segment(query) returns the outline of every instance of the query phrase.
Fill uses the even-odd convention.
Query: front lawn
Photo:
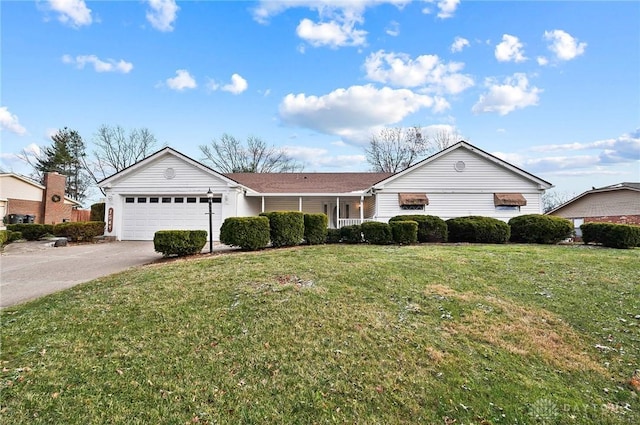
[[[0,404],[0,422],[10,424],[89,424],[290,423],[407,424],[640,424],[640,399],[633,372],[640,367],[640,251],[560,246],[491,245],[429,245],[409,246],[329,245],[199,257],[148,266],[108,277],[2,312]]]

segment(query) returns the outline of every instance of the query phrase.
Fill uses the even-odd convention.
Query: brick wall
[[[72,206],[64,203],[66,176],[51,172],[46,174],[45,175],[44,183],[45,189],[43,197],[44,211],[43,213],[44,217],[43,224],[53,224],[60,223],[64,221],[71,221]],[[57,198],[57,202],[53,200]]]
[[[7,208],[6,215],[16,214],[29,215],[35,215],[35,223],[43,223],[43,206],[42,202],[9,198]]]
[[[621,224],[627,224],[640,225],[640,215],[624,215],[622,216],[614,216],[592,217],[588,217],[583,220],[586,222],[599,222]]]

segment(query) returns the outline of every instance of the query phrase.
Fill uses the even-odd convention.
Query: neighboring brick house
[[[572,220],[575,228],[577,232],[581,224],[588,222],[602,222],[640,225],[640,183],[625,182],[587,191],[548,212],[547,214],[566,218]]]
[[[10,223],[10,217],[15,215],[24,216],[33,216],[33,223],[54,224],[66,221],[74,221],[75,211],[81,204],[73,199],[64,196],[65,191],[66,177],[57,173],[47,173],[45,177],[44,186],[26,177],[13,173],[2,173],[0,177],[0,215],[6,223]]]

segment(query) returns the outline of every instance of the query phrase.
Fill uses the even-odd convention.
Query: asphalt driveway
[[[50,242],[31,242],[13,243],[6,246],[0,257],[0,308],[11,306],[68,288],[88,281],[133,267],[153,262],[162,258],[162,255],[154,251],[153,242],[131,241],[113,242],[70,246],[53,248]]]

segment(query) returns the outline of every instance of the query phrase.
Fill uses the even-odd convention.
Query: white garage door
[[[155,232],[159,230],[204,230],[209,231],[208,198],[204,197],[174,196],[159,197],[155,196],[131,196],[124,199],[122,240],[153,240]],[[213,198],[212,210],[213,214],[213,240],[219,240],[219,232],[221,225],[221,197]]]

